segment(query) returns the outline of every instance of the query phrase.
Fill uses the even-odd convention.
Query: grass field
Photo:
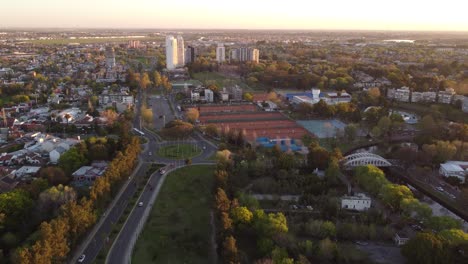
[[[164,183],[149,218],[137,243],[132,258],[132,263],[204,263],[212,263],[211,257],[210,238],[211,233],[209,212],[212,204],[212,197],[211,190],[213,182],[213,174],[214,166],[195,166],[185,167],[169,174]]]
[[[194,157],[200,155],[203,151],[195,145],[189,144],[180,144],[178,145],[173,145],[161,147],[158,151],[158,156],[167,158],[176,159],[185,159]]]

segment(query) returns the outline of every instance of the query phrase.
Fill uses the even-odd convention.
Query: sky
[[[393,0],[389,1],[367,0],[238,0],[231,1],[219,0],[58,0],[11,0],[1,2],[0,28],[18,27],[91,28],[136,28],[227,29],[293,29],[372,30],[418,30],[441,31],[468,31],[468,0]]]

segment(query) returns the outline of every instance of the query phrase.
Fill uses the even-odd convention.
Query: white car
[[[83,263],[85,259],[86,255],[85,257],[85,254],[82,254],[78,259],[78,263]]]
[[[143,206],[143,202],[139,202],[138,205],[138,207],[142,207]]]
[[[167,172],[163,169],[160,169],[159,172],[162,176],[164,174]]]

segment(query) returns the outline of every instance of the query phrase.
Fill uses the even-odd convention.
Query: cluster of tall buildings
[[[259,61],[259,50],[254,48],[242,47],[240,48],[235,48],[230,50],[230,61],[236,61],[243,62],[250,61],[258,63]],[[225,48],[223,44],[219,43],[216,49],[216,60],[218,63],[222,63],[226,61],[226,52]]]
[[[230,54],[230,60],[233,61],[238,61],[243,62],[250,61],[258,63],[259,61],[259,50],[254,48],[241,47],[236,49],[231,49]]]
[[[173,70],[177,68],[184,67],[186,64],[194,62],[195,58],[195,48],[191,46],[184,48],[184,40],[182,36],[175,37],[169,34],[166,38],[166,66],[168,70]],[[254,48],[241,47],[239,48],[234,48],[229,51],[230,56],[229,57],[230,61],[236,61],[243,62],[250,61],[258,63],[259,61],[259,50]],[[218,43],[216,50],[216,61],[219,63],[224,63],[226,60],[226,49],[222,43]]]

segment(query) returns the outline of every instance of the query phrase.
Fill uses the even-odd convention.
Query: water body
[[[411,44],[415,42],[415,40],[401,39],[392,39],[388,40],[384,40],[384,42],[388,42],[403,43],[411,43]]]

